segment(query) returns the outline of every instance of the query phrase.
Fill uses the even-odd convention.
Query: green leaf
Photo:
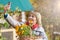
[[[6,28],[10,27],[9,26],[9,25],[6,21],[4,24],[5,29]]]

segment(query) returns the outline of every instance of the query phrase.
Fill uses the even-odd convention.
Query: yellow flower
[[[20,28],[23,29],[23,27]]]
[[[33,21],[31,20],[28,22],[33,23]]]
[[[24,31],[24,29],[22,32],[23,35]]]
[[[26,27],[27,25],[26,24],[22,24],[22,27]]]
[[[19,27],[17,25],[15,28],[17,32],[19,28]]]
[[[18,36],[19,34],[20,36],[20,32],[16,32]]]
[[[21,32],[16,33],[19,35],[21,35]]]

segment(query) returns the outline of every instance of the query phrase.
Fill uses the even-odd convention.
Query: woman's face
[[[37,20],[36,21],[36,16],[33,14],[29,14],[28,19],[29,24],[33,24],[32,25],[36,24]]]

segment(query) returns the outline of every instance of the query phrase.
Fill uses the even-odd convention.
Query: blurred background
[[[34,10],[40,12],[40,13],[42,17],[42,25],[44,28],[48,37],[48,40],[60,40],[60,0],[30,0],[30,1],[34,8]],[[10,25],[4,20],[3,13],[3,9],[4,5],[2,4],[0,4],[0,30],[1,28],[4,29],[8,29]],[[10,11],[8,11],[11,16],[15,15],[16,14],[20,14],[21,10],[20,12],[18,8],[17,7],[15,11],[8,10]],[[28,13],[28,11],[25,12]],[[4,21],[1,21],[2,20]],[[2,27],[3,26],[5,27]],[[1,38],[1,37],[0,36],[0,38]]]

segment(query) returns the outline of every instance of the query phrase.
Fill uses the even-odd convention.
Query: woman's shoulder
[[[34,30],[44,32],[44,28],[41,26],[40,26]]]

